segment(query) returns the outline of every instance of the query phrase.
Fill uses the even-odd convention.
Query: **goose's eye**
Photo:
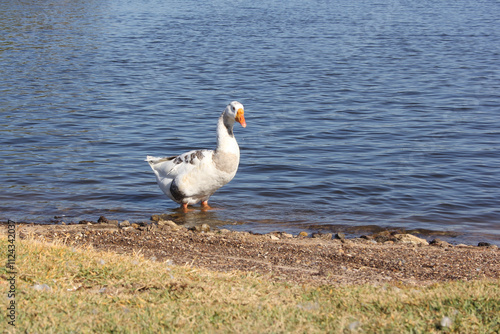
[[[232,107],[232,111],[234,112],[235,111],[235,107],[233,105]]]

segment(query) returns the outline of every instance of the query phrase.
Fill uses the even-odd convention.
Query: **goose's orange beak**
[[[242,125],[242,127],[246,127],[246,122],[244,116],[244,110],[240,108],[241,109],[238,109],[235,119],[235,121],[236,121]]]

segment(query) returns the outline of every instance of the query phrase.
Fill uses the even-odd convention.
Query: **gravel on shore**
[[[143,254],[146,258],[171,264],[199,267],[217,271],[251,271],[259,273],[273,280],[322,285],[327,284],[381,284],[385,283],[423,285],[453,280],[500,279],[500,249],[494,245],[484,244],[479,246],[455,245],[436,239],[430,242],[413,235],[388,231],[358,238],[346,239],[342,233],[309,235],[305,232],[296,235],[280,232],[258,235],[245,232],[235,232],[224,229],[211,229],[206,223],[189,229],[161,217],[153,216],[153,223],[141,223],[119,222],[100,217],[97,222],[83,221],[79,224],[65,225],[17,224],[16,231],[20,239],[30,238],[48,242],[57,241],[73,247],[87,247],[124,254]],[[7,235],[7,223],[0,223],[0,233]]]

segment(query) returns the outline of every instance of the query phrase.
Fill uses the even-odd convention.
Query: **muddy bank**
[[[341,234],[294,235],[278,232],[261,235],[225,230],[211,229],[207,224],[188,229],[158,215],[153,222],[136,224],[114,221],[101,217],[98,222],[83,222],[73,225],[55,225],[17,224],[16,229],[19,239],[32,238],[49,242],[57,240],[71,246],[91,246],[96,249],[126,254],[140,253],[153,260],[204,268],[217,271],[227,271],[236,270],[257,272],[266,275],[269,279],[320,284],[352,284],[371,283],[376,284],[388,282],[419,285],[452,280],[468,280],[489,278],[500,279],[500,252],[497,246],[483,244],[479,246],[453,245],[436,239],[430,243],[413,235],[394,232],[384,232],[359,238],[347,239]],[[6,224],[1,224],[2,235],[7,233]]]

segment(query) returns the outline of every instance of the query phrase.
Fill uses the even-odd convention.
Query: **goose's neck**
[[[239,147],[236,140],[234,136],[233,130],[234,120],[232,122],[230,119],[226,118],[224,114],[222,114],[218,121],[217,128],[217,142],[216,153],[221,152],[239,154]]]

